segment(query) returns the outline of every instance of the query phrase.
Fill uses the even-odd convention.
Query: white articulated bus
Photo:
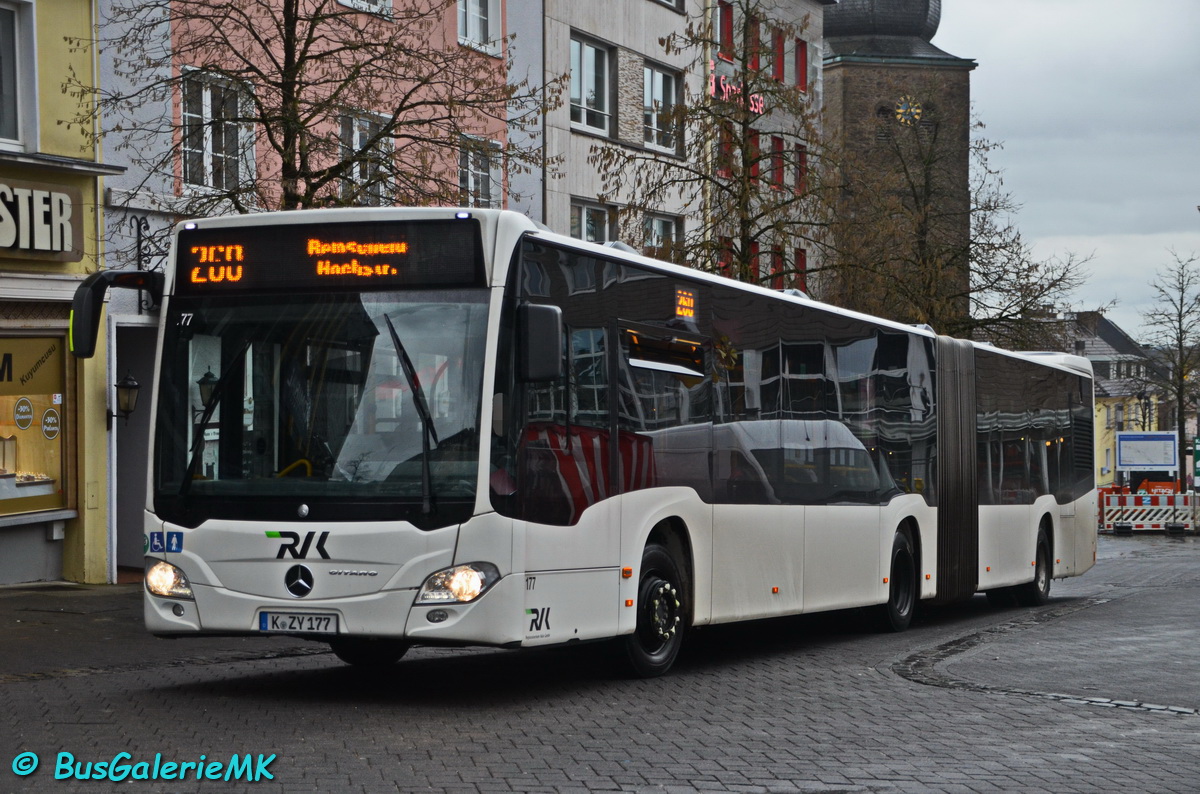
[[[687,629],[726,621],[873,606],[886,629],[906,629],[919,601],[948,602],[982,593],[1035,605],[1047,599],[1051,579],[1079,575],[1092,566],[1096,551],[1091,368],[1082,357],[1009,353],[545,232],[519,214],[497,210],[329,209],[195,220],[178,226],[166,275],[103,271],[82,283],[73,308],[71,346],[77,356],[91,355],[107,287],[135,287],[160,293],[161,321],[145,531],[151,541],[145,577],[145,621],[156,636],[289,634],[329,643],[343,661],[366,665],[392,664],[413,644],[517,647],[618,638],[636,675],[660,675],[673,664]]]

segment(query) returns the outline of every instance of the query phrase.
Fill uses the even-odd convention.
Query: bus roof
[[[255,213],[186,220],[176,225],[175,232],[185,228],[246,226],[264,224],[308,224],[314,222],[313,212],[321,212],[323,222],[359,222],[458,218],[471,217],[481,220],[485,249],[502,252],[512,250],[524,235],[595,256],[625,260],[677,278],[739,289],[824,312],[867,322],[879,327],[927,338],[936,338],[939,334],[928,326],[908,325],[843,308],[816,300],[796,291],[784,292],[665,262],[610,246],[585,241],[549,231],[521,213],[509,210],[450,207],[403,208],[399,207],[347,207]],[[1091,377],[1093,373],[1090,361],[1083,357],[1057,352],[1018,352],[999,348],[987,343],[971,342],[974,347]],[[492,286],[502,286],[505,275],[503,268],[495,268],[490,274]],[[493,257],[497,261],[507,265],[507,257]]]

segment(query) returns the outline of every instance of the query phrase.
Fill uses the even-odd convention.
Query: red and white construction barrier
[[[1196,498],[1193,493],[1181,494],[1110,494],[1103,497],[1103,519],[1099,530],[1118,534],[1128,534],[1134,532],[1194,533],[1196,529]]]

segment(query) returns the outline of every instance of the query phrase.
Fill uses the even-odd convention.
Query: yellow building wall
[[[1095,403],[1095,467],[1097,487],[1105,487],[1113,485],[1116,480],[1116,442],[1118,406],[1124,418],[1124,430],[1129,432],[1160,429],[1158,423],[1161,416],[1162,404],[1154,401],[1151,409],[1149,425],[1143,429],[1142,416],[1142,407],[1139,401],[1132,397],[1107,398],[1097,397]],[[1106,449],[1108,453],[1108,465],[1111,470],[1107,473],[1102,473],[1106,462]],[[1170,479],[1168,474],[1164,473],[1163,480]],[[1185,474],[1190,463],[1185,461]],[[1137,485],[1127,481],[1126,485]]]
[[[67,522],[63,552],[63,576],[69,580],[96,583],[108,581],[107,477],[108,435],[106,428],[108,379],[106,349],[100,345],[94,358],[84,361],[71,358],[66,365],[74,374],[75,413],[73,491],[78,518]],[[94,55],[90,47],[73,47],[64,37],[92,40],[94,19],[92,0],[59,0],[36,3],[36,24],[38,52],[39,153],[95,161],[100,157],[89,130],[61,122],[77,117],[82,99],[62,89],[70,73],[85,81],[95,83]],[[99,235],[102,207],[102,179],[96,176],[33,172],[28,177],[76,187],[83,192],[84,255],[80,262],[36,264],[37,272],[83,274],[97,271],[103,254]]]

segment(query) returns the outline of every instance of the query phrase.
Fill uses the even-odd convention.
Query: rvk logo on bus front
[[[290,554],[292,559],[306,559],[314,538],[318,539],[315,548],[321,559],[331,559],[324,545],[330,533],[326,531],[319,533],[313,531],[307,532],[301,546],[301,537],[299,533],[287,531],[269,531],[265,533],[268,538],[283,539],[287,541],[280,546],[276,559],[283,559],[286,552]]]

